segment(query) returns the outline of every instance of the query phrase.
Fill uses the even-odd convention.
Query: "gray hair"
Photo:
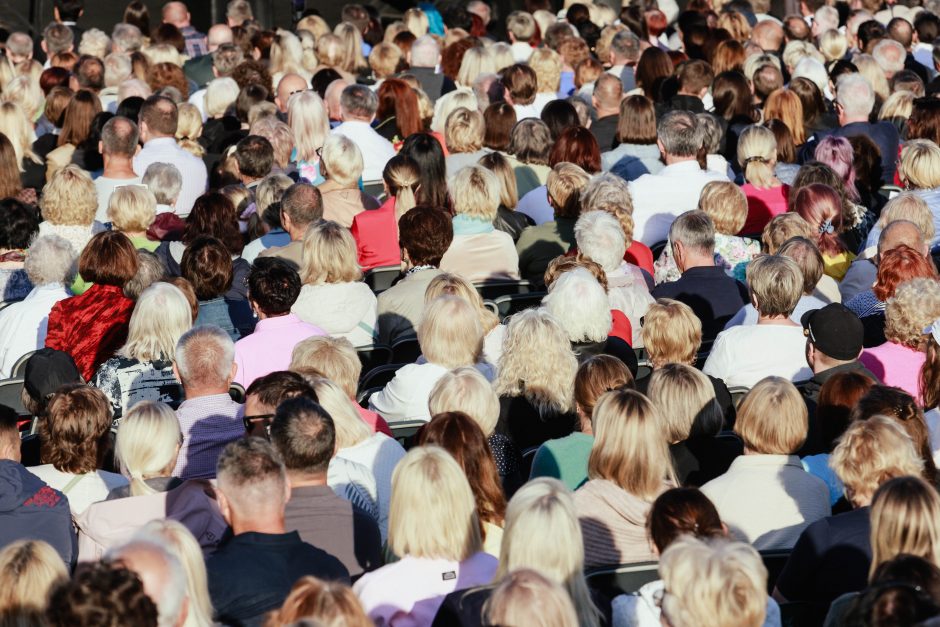
[[[632,200],[627,183],[624,179],[609,172],[603,172],[592,177],[582,189],[580,195],[580,200],[583,213],[594,211],[609,211],[617,209],[622,209],[632,214],[633,210]]]
[[[127,117],[115,116],[108,120],[102,128],[101,137],[103,153],[111,155],[121,155],[127,157],[134,157],[139,138],[139,131],[137,125]]]
[[[611,327],[610,304],[604,289],[594,276],[586,268],[576,268],[562,274],[552,285],[548,294],[542,301],[543,306],[556,320],[566,332],[571,342],[600,342],[606,340]]]
[[[158,610],[158,627],[175,627],[180,621],[188,594],[187,585],[188,578],[181,562],[178,557],[153,540],[142,538],[133,538],[126,543],[111,549],[106,553],[105,560],[112,562],[123,562],[132,564],[138,569],[128,568],[137,573],[141,579],[157,589],[147,589],[148,596],[151,596]],[[135,553],[143,558],[140,563],[132,559]],[[143,569],[147,570],[146,577]]]
[[[159,204],[171,205],[175,203],[179,196],[182,186],[182,175],[175,165],[167,163],[156,162],[147,167],[141,182],[150,189]]]
[[[105,72],[104,77],[105,86],[110,87],[116,87],[132,76],[132,63],[129,55],[125,53],[114,52],[106,56],[103,63]]]
[[[673,156],[684,157],[696,156],[703,143],[703,132],[695,114],[688,111],[676,110],[667,113],[661,118],[657,126],[657,133],[666,153]]]
[[[221,45],[211,53],[213,66],[215,69],[219,78],[230,76],[236,67],[244,61],[244,54],[241,48],[231,43],[226,43]]]
[[[341,111],[345,114],[350,114],[357,117],[366,118],[370,118],[375,115],[378,105],[378,100],[375,92],[363,85],[354,84],[346,87],[343,91],[340,98]]]
[[[61,23],[53,22],[46,27],[43,32],[43,39],[46,43],[47,53],[49,57],[57,53],[65,51],[74,45],[74,33],[69,27]]]
[[[606,273],[614,271],[621,265],[626,248],[626,240],[619,221],[613,216],[605,211],[590,211],[581,215],[575,224],[575,236],[579,252],[599,264]]]
[[[33,54],[34,44],[32,39],[27,33],[21,32],[14,32],[9,35],[6,44],[7,49],[14,54],[22,56],[27,56]]]
[[[107,55],[111,46],[111,41],[107,34],[96,28],[90,28],[83,33],[78,48],[79,55],[88,55],[101,58]]]
[[[836,100],[842,108],[846,115],[852,117],[869,115],[874,107],[875,99],[875,92],[868,80],[858,73],[850,73],[840,77],[837,84],[836,95]]]
[[[279,503],[282,508],[284,504],[284,486],[287,481],[286,468],[276,448],[269,441],[256,437],[247,437],[230,442],[218,457],[216,470],[218,485],[235,510],[245,515],[244,507],[256,511],[259,505]]]
[[[713,154],[717,153],[720,147],[723,132],[716,116],[710,113],[705,112],[695,114],[702,132],[702,146],[705,148],[706,154]]]
[[[182,335],[177,343],[175,358],[177,368],[184,387],[188,384],[224,385],[229,379],[234,359],[234,343],[229,335],[219,327],[212,325],[201,325],[191,329]]]
[[[416,39],[412,44],[410,53],[412,67],[435,67],[438,63],[441,52],[439,45],[432,35],[425,35]]]
[[[903,45],[892,39],[881,39],[874,47],[871,54],[880,68],[885,72],[886,76],[895,74],[903,70],[905,66],[905,60],[907,53]]]
[[[133,300],[137,300],[140,297],[141,293],[156,282],[161,280],[165,277],[166,270],[162,262],[157,255],[146,250],[138,249],[138,272],[125,285],[123,289],[125,296]]]
[[[669,237],[672,243],[681,242],[687,249],[696,250],[704,254],[709,254],[713,252],[715,247],[715,231],[714,224],[710,216],[701,210],[691,210],[680,215],[672,224],[669,231]]]
[[[113,28],[111,37],[112,43],[112,47],[117,51],[129,54],[140,50],[143,44],[143,39],[142,34],[138,27],[134,25],[125,23],[118,23]]]
[[[30,281],[34,286],[38,286],[55,283],[69,284],[76,270],[77,253],[69,241],[57,235],[43,235],[36,239],[29,248],[29,254],[24,262],[25,271]]]
[[[622,59],[629,62],[638,60],[640,53],[640,44],[639,40],[635,34],[628,30],[624,30],[616,34],[613,38],[610,45],[610,50],[618,59]]]
[[[820,35],[827,30],[838,29],[839,23],[839,15],[838,11],[834,6],[825,5],[816,10],[814,17],[814,21],[819,24],[819,33]]]

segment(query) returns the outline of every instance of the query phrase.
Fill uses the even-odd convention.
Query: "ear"
[[[175,379],[181,383],[182,385],[182,379],[176,362],[174,362],[172,368]]]
[[[226,496],[219,486],[215,485],[215,492],[221,515],[228,525],[232,526],[232,512],[231,505]]]
[[[657,139],[657,146],[661,153],[665,155],[665,150],[664,145],[660,139]]]
[[[98,152],[103,155],[104,154],[103,147],[103,142],[99,140],[97,147]]]
[[[238,364],[237,363],[233,361],[231,370],[229,378],[229,385],[233,381],[237,373],[238,368]]]

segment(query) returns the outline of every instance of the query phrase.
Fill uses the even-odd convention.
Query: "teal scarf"
[[[468,235],[483,234],[493,232],[494,228],[491,220],[475,217],[464,214],[458,214],[453,219],[453,223],[454,235]]]

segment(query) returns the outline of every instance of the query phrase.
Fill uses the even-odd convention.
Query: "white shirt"
[[[16,361],[25,354],[42,348],[45,344],[49,313],[55,304],[71,295],[61,283],[52,283],[35,287],[21,302],[13,303],[0,311],[0,379],[11,378],[11,370]]]
[[[518,41],[513,43],[510,46],[513,56],[515,63],[527,63],[534,50],[527,42],[521,42]]]
[[[207,115],[205,109],[205,96],[207,92],[207,88],[203,88],[196,91],[189,97],[188,102],[196,107],[201,113],[203,123],[207,122]]]
[[[98,202],[98,207],[95,216],[95,220],[103,224],[110,222],[107,213],[110,198],[114,191],[119,187],[131,185],[137,185],[141,183],[141,176],[125,179],[118,179],[101,176],[94,180]]]
[[[735,326],[719,333],[702,370],[705,374],[722,379],[728,387],[738,386],[751,387],[765,377],[776,376],[795,381],[809,380],[813,375],[806,362],[805,353],[806,339],[800,326],[768,324]]]
[[[189,214],[196,199],[205,193],[207,185],[207,170],[203,161],[178,146],[174,138],[167,137],[162,137],[148,140],[133,161],[134,171],[143,177],[150,164],[159,162],[172,164],[177,167],[182,177],[182,187],[176,206],[176,213],[182,217]]]
[[[695,159],[665,166],[656,174],[645,174],[628,184],[633,202],[634,238],[649,246],[667,239],[671,224],[680,214],[697,208],[702,188],[711,181],[728,181],[727,177],[721,174],[701,169]]]
[[[80,515],[93,503],[106,500],[109,492],[113,489],[128,485],[128,480],[121,475],[100,470],[81,476],[81,480],[71,483],[78,475],[62,472],[56,469],[50,463],[26,469],[42,480],[51,487],[66,494],[73,517]]]
[[[390,507],[392,474],[399,461],[405,456],[405,449],[395,440],[382,433],[375,433],[361,443],[338,450],[336,457],[331,464],[338,459],[342,459],[357,463],[366,468],[374,476],[377,492],[378,522],[383,542],[387,539],[388,522]]]
[[[528,118],[540,118],[541,106],[534,102],[530,104],[512,104],[516,115],[517,121]]]
[[[364,182],[383,181],[383,171],[386,164],[396,154],[393,145],[386,139],[380,135],[367,123],[363,121],[352,120],[344,122],[332,130],[332,133],[346,136],[356,144],[362,153],[364,167],[362,178]]]
[[[715,505],[722,521],[726,523],[735,539],[750,543],[758,550],[791,549],[802,532],[810,523],[830,515],[828,488],[822,480],[806,472],[796,455],[740,455],[734,460],[726,473],[702,486],[701,490]]]
[[[378,413],[389,423],[411,420],[419,420],[430,421],[428,402],[431,391],[439,379],[451,369],[439,365],[426,362],[406,365],[397,371],[394,378],[385,387],[370,398],[370,409]],[[495,371],[490,365],[485,363],[475,365],[491,382],[495,377]]]

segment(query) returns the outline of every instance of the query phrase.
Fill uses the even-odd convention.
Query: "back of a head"
[[[274,446],[261,438],[250,437],[230,442],[220,454],[217,463],[217,474],[218,488],[233,513],[245,519],[249,519],[253,516],[264,517],[283,512],[288,496],[288,485],[285,467]]]
[[[576,268],[563,274],[553,283],[550,292],[543,300],[543,306],[562,327],[568,335],[570,341],[574,343],[589,342],[595,343],[605,341],[611,328],[609,299],[603,288],[594,276],[585,268]]]
[[[665,419],[664,424],[670,443],[674,443],[697,437],[714,437],[721,429],[724,418],[723,412],[716,400],[714,387],[708,377],[692,366],[672,363],[663,365],[655,369],[651,375],[647,391],[648,396],[658,408]]]
[[[491,383],[476,368],[468,366],[450,371],[440,378],[430,392],[428,403],[431,416],[446,412],[462,412],[474,420],[487,437],[494,432],[499,416],[499,401]]]
[[[705,538],[719,537],[726,534],[716,506],[696,487],[678,487],[665,491],[654,501],[647,520],[647,533],[660,555],[676,540],[684,535]]]
[[[905,476],[892,479],[882,484],[874,494],[871,511],[871,537],[872,549],[871,574],[882,563],[903,553],[925,558],[936,566],[940,560],[940,499],[935,488],[919,477]]]
[[[137,126],[134,122],[126,118],[116,116],[107,121],[102,129],[101,136],[103,154],[116,155],[127,157],[133,157],[136,151],[139,138]]]
[[[879,237],[878,244],[878,250],[879,256],[901,246],[906,246],[922,253],[925,246],[925,237],[918,225],[913,222],[906,220],[896,220],[887,224]]]
[[[875,94],[870,83],[860,74],[845,74],[838,80],[836,100],[846,116],[851,117],[867,117],[871,112],[875,103]]]
[[[754,259],[747,267],[747,277],[750,294],[755,301],[758,312],[763,316],[770,317],[791,316],[804,290],[804,279],[801,269],[793,259],[780,255],[766,255]]]
[[[604,211],[593,211],[582,214],[575,225],[575,236],[579,252],[600,264],[606,273],[612,272],[620,267],[627,247],[623,231],[618,220],[612,215]]]
[[[285,191],[281,199],[281,211],[290,218],[292,222],[297,228],[301,229],[321,219],[323,214],[322,195],[316,187],[307,183],[295,183]]]
[[[520,627],[524,625],[534,627],[577,627],[579,623],[572,600],[564,588],[557,583],[548,579],[534,570],[522,569],[513,572],[506,576],[493,592],[485,604],[484,613],[488,624],[510,627]]]
[[[324,474],[335,451],[336,430],[333,419],[320,404],[308,398],[297,397],[283,401],[277,408],[270,430],[271,441],[277,449],[288,472],[307,474]]]
[[[227,332],[210,324],[195,327],[181,336],[176,349],[176,366],[181,380],[184,386],[207,387],[227,387],[231,376],[234,359],[234,344]]]
[[[375,92],[364,85],[350,85],[344,89],[341,95],[340,102],[344,117],[347,116],[369,120],[374,116],[378,106],[378,101]]]
[[[130,408],[122,419],[116,439],[115,448],[115,457],[120,463],[122,470],[131,479],[131,494],[135,496],[154,493],[154,489],[144,482],[147,478],[168,476],[176,463],[182,437],[179,424],[174,411],[166,404],[155,401],[140,401]]]
[[[365,613],[360,602],[350,587],[342,583],[322,580],[312,576],[304,576],[296,582],[282,605],[269,620],[279,625],[294,624],[299,625],[308,625],[312,616],[328,625],[341,625],[345,627],[370,627],[372,623]]]
[[[39,610],[45,608],[50,591],[68,581],[68,572],[60,556],[52,546],[42,540],[20,540],[11,543],[0,549],[0,606],[5,612],[18,608]]]
[[[49,402],[45,419],[41,421],[39,429],[43,460],[61,472],[80,474],[94,471],[102,461],[105,443],[111,422],[111,408],[106,396],[99,389],[84,385],[70,384],[60,388]]]
[[[715,232],[714,225],[710,217],[704,212],[700,210],[692,210],[682,214],[675,219],[670,227],[669,236],[672,243],[681,242],[684,248],[705,255],[712,255],[715,245]]]
[[[274,148],[266,138],[255,135],[249,135],[237,143],[234,155],[241,175],[260,180],[269,174],[274,164]]]
[[[146,593],[141,579],[133,572],[123,567],[103,562],[93,563],[78,571],[73,579],[55,590],[50,599],[46,616],[50,624],[56,627],[97,627],[101,625],[134,625],[138,627],[158,627],[158,608]]]
[[[114,548],[106,553],[106,560],[120,565],[136,573],[143,582],[145,592],[157,606],[159,627],[176,627],[185,616],[187,601],[187,576],[179,559],[160,544],[148,539],[133,539],[125,544]]]
[[[261,257],[255,259],[248,277],[249,299],[267,316],[278,316],[288,314],[299,294],[301,289],[301,282],[298,272],[285,261],[275,257]]]
[[[478,315],[473,306],[464,299],[453,296],[440,296],[425,305],[422,321],[417,330],[418,340],[424,355],[428,361],[450,369],[475,364],[481,353],[483,334]]]
[[[161,96],[152,96],[145,100],[139,115],[140,122],[146,124],[149,134],[159,136],[174,136],[178,126],[178,111],[176,105],[168,98]]]
[[[801,395],[790,381],[779,377],[766,377],[753,386],[740,404],[734,429],[744,442],[744,446],[755,454],[791,455],[805,443],[808,426],[808,411]]]

